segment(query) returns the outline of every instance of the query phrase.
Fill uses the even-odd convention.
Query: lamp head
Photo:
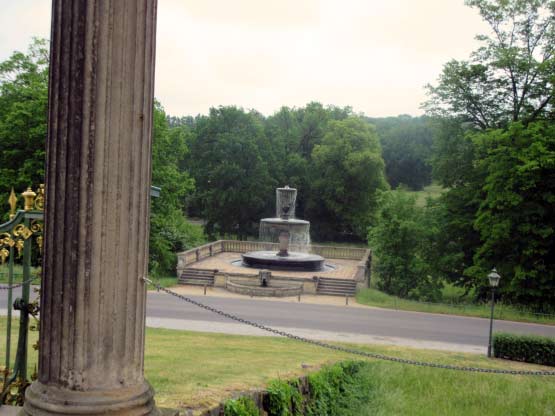
[[[501,277],[497,272],[496,268],[493,268],[491,272],[488,275],[490,286],[495,288],[496,287],[500,284],[499,283]]]

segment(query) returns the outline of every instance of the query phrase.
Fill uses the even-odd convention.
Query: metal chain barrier
[[[40,276],[35,276],[33,277],[20,283],[12,285],[0,285],[0,290],[7,290],[14,289],[20,287],[37,279]]]
[[[470,367],[436,363],[399,358],[376,353],[372,353],[335,345],[302,337],[279,330],[251,321],[239,317],[204,304],[165,288],[147,278],[142,277],[144,281],[154,286],[159,290],[196,306],[240,323],[254,327],[273,334],[335,351],[343,352],[368,358],[418,366],[471,372],[501,374],[516,375],[551,376],[555,376],[555,371],[510,370],[476,367]]]

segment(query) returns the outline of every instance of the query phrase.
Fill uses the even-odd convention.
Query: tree
[[[271,157],[269,144],[264,134],[262,117],[258,113],[245,111],[236,107],[211,108],[209,115],[198,118],[195,124],[195,136],[188,159],[190,171],[197,184],[196,202],[200,208],[202,217],[207,220],[206,229],[211,236],[230,234],[243,238],[257,233],[259,219],[271,212],[273,190],[276,186],[275,180],[270,176],[267,160]]]
[[[426,218],[424,210],[416,205],[416,197],[401,189],[379,193],[379,209],[375,226],[370,229],[368,237],[369,243],[373,251],[374,265],[374,270],[378,276],[377,287],[387,293],[402,297],[407,297],[422,300],[437,300],[440,296],[441,283],[438,279],[432,276],[432,269],[428,260],[430,249],[429,243],[438,232]]]
[[[15,52],[5,61],[0,64],[0,197],[4,205],[12,186],[17,190],[22,190],[29,186],[44,183],[45,141],[47,129],[48,81],[48,42],[43,39],[34,38],[26,54],[21,52]],[[6,208],[1,212],[7,212]]]
[[[533,281],[532,276],[540,276],[545,259],[541,248],[544,244],[543,237],[535,232],[521,233],[515,219],[530,227],[528,221],[516,215],[527,211],[527,205],[515,204],[520,195],[530,195],[537,207],[549,211],[547,200],[537,197],[543,193],[542,183],[529,181],[530,189],[520,188],[519,176],[526,167],[535,163],[532,156],[543,157],[540,152],[529,152],[525,146],[535,147],[547,139],[543,134],[552,134],[551,130],[534,127],[537,122],[552,122],[554,118],[553,98],[555,77],[555,2],[544,0],[468,0],[467,4],[478,9],[483,19],[490,25],[491,33],[487,36],[477,36],[483,45],[472,54],[469,61],[452,61],[445,65],[437,85],[428,87],[429,99],[425,106],[429,115],[436,117],[433,165],[434,176],[445,186],[451,188],[440,198],[443,208],[439,210],[444,232],[438,255],[444,273],[453,281],[468,288],[477,287],[479,297],[485,294],[487,269],[494,263],[504,270],[504,296],[513,301],[541,306],[549,296],[544,297],[538,287],[546,288],[550,278],[545,281]],[[497,146],[506,133],[513,139],[504,141],[503,150],[493,151],[488,146]],[[527,137],[528,145],[521,145],[517,137]],[[515,157],[521,151],[523,159]],[[529,156],[525,166],[520,164]]]
[[[188,153],[187,143],[192,133],[186,125],[180,125],[172,129],[169,128],[167,117],[160,103],[155,102],[153,116],[152,171],[152,182],[163,189],[159,198],[151,200],[150,262],[149,266],[152,273],[159,274],[173,274],[177,260],[175,253],[189,249],[198,245],[205,240],[201,229],[187,222],[184,212],[187,197],[194,191],[194,181],[183,168],[184,161]]]
[[[432,153],[432,130],[426,117],[413,117],[406,115],[396,117],[378,118],[368,118],[369,122],[375,125],[381,143],[387,179],[390,186],[396,188],[402,184],[413,190],[419,190],[431,183],[431,175],[432,171],[430,160]]]
[[[507,130],[495,130],[477,135],[474,139],[477,147],[484,154],[479,163],[488,172],[484,186],[485,198],[481,203],[474,223],[483,243],[476,254],[474,267],[470,271],[481,281],[482,287],[486,286],[485,277],[492,267],[497,267],[503,277],[502,290],[505,298],[518,303],[531,305],[540,310],[552,311],[555,301],[555,247],[554,243],[555,231],[555,125],[544,122],[536,122],[525,126],[521,123],[512,123]]]
[[[552,119],[554,115],[553,101],[555,77],[555,2],[550,0],[467,0],[465,4],[478,9],[482,17],[490,26],[491,34],[476,36],[483,45],[473,53],[469,61],[452,60],[444,66],[437,86],[428,85],[429,101],[425,104],[428,114],[443,117],[454,117],[470,123],[477,128],[482,129],[504,127],[510,122],[523,121],[525,124],[540,119]]]
[[[374,128],[359,117],[350,117],[343,120],[330,122],[321,144],[315,146],[312,153],[311,184],[310,198],[306,210],[307,217],[314,223],[313,234],[322,239],[332,239],[338,237],[347,237],[364,239],[376,209],[376,192],[387,188],[384,176],[384,163],[382,158],[380,145]]]

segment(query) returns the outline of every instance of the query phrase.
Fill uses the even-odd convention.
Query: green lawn
[[[146,376],[156,390],[156,400],[160,406],[184,409],[188,407],[197,408],[213,405],[239,391],[263,387],[270,379],[294,377],[311,370],[301,369],[302,363],[314,366],[353,357],[281,338],[234,336],[159,329],[147,329],[145,364]],[[525,376],[506,376],[457,372],[446,370],[424,368],[370,360],[368,380],[375,393],[370,403],[364,403],[356,414],[369,415],[547,415],[555,412],[555,379]],[[517,369],[538,369],[542,367],[499,360],[489,360],[485,357],[459,353],[438,352],[397,347],[367,346],[365,350],[383,353],[402,357],[462,365]],[[6,318],[0,318],[0,334],[5,335]],[[34,368],[37,353],[31,352],[30,369]],[[3,341],[0,346],[0,358],[5,356]],[[31,344],[36,338],[36,333],[32,333]]]
[[[356,296],[357,302],[364,305],[403,310],[458,315],[489,318],[491,312],[489,304],[451,303],[430,303],[420,302],[404,299],[389,295],[374,288],[368,288],[358,292]],[[499,302],[495,308],[495,319],[548,324],[555,324],[555,316],[550,316],[536,315],[524,310],[520,310],[510,305],[505,305]]]
[[[163,287],[169,287],[177,285],[177,280],[176,276],[162,276],[160,277],[149,277],[153,282],[159,284]],[[0,284],[4,285],[8,283],[8,265],[0,265]],[[14,265],[14,283],[16,284],[22,281],[22,277],[23,271],[21,265]],[[34,275],[40,272],[40,268],[36,267],[32,267],[30,272]],[[40,284],[40,280],[38,279],[32,282],[37,285]],[[154,289],[154,286],[149,286],[149,289]]]
[[[410,192],[415,194],[417,198],[416,201],[416,206],[424,207],[428,198],[436,198],[440,196],[445,190],[441,185],[436,184],[432,184],[425,187],[420,191]]]
[[[0,264],[0,284],[4,284],[8,283],[8,273],[9,269],[7,264]],[[14,283],[20,282],[22,281],[23,269],[21,265],[15,263],[14,268]],[[41,272],[39,267],[31,267],[31,274],[34,275]]]
[[[166,287],[164,288],[175,286],[178,284],[177,277],[175,276],[160,276],[162,277],[149,276],[149,278],[154,284],[158,284],[162,287]],[[156,290],[155,286],[151,285],[148,285],[148,290]]]

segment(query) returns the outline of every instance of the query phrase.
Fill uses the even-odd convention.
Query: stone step
[[[199,269],[188,268],[184,270],[179,278],[179,284],[186,285],[209,286],[214,286],[214,280],[215,270]]]
[[[334,277],[320,277],[320,282],[353,282],[354,284],[354,280],[348,279],[341,279]]]
[[[355,296],[356,292],[355,290],[349,291],[323,290],[325,291],[318,290],[317,294],[320,295],[340,296],[347,296],[351,297]]]
[[[213,286],[214,284],[214,280],[212,279],[205,279],[187,278],[183,278],[179,280],[179,284],[187,284],[200,285],[204,285]]]
[[[341,279],[327,278],[320,278],[317,289],[317,294],[323,295],[346,296],[354,296],[356,292],[356,282],[352,280]]]
[[[215,270],[201,269],[187,269],[183,270],[183,273],[196,274],[200,274],[209,276],[213,276],[215,272]]]
[[[352,285],[351,284],[339,283],[318,283],[318,287],[340,287],[351,288],[356,287],[356,283]]]
[[[319,281],[319,286],[339,287],[356,287],[356,282],[348,282],[344,283],[334,282],[325,282]]]

